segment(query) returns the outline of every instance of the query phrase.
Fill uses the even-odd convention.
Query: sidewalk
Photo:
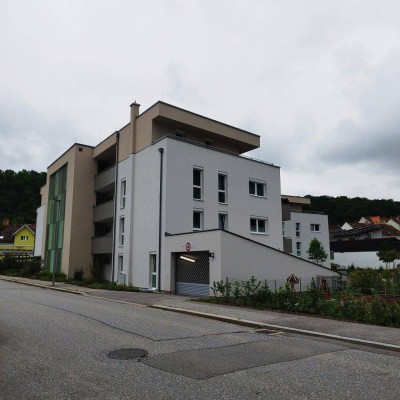
[[[324,337],[330,337],[334,335],[333,339],[345,340],[349,342],[368,345],[400,351],[400,329],[348,322],[339,321],[317,317],[270,311],[247,309],[236,307],[196,302],[187,297],[167,294],[113,291],[98,289],[93,289],[57,282],[54,289],[71,293],[127,303],[157,308],[171,311],[188,313],[202,317],[216,319],[227,322],[238,323],[249,326],[262,327],[317,336],[320,334]],[[24,278],[14,278],[0,275],[0,280],[9,281],[52,289],[52,283]],[[363,341],[373,342],[375,343],[363,343]]]

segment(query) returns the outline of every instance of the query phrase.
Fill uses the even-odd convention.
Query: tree
[[[377,253],[376,253],[380,261],[385,262],[386,266],[386,268],[388,268],[388,264],[393,262],[393,267],[394,269],[394,264],[397,259],[400,259],[400,252],[392,247],[386,242],[385,242]]]
[[[327,258],[327,254],[322,244],[318,239],[314,237],[311,241],[309,247],[307,251],[308,257],[309,259],[314,261],[318,264],[324,262]]]

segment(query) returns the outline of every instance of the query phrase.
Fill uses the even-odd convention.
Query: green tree
[[[323,262],[327,259],[327,254],[322,244],[318,239],[314,237],[311,241],[309,247],[307,251],[308,257],[309,259],[314,261],[318,264],[322,263]]]
[[[380,261],[385,262],[387,268],[390,263],[393,263],[393,267],[394,269],[394,264],[396,260],[400,259],[400,252],[392,247],[386,242],[385,242],[377,253],[376,253]]]

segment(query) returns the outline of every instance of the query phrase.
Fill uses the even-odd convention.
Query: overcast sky
[[[141,112],[160,100],[250,131],[261,136],[261,148],[249,155],[281,166],[282,193],[296,195],[322,195],[400,199],[400,1],[248,0],[64,0],[0,0],[0,169],[44,171],[50,163],[75,142],[94,145],[129,122],[129,105],[135,100],[141,104]]]

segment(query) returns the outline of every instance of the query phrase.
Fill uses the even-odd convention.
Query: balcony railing
[[[96,191],[105,191],[110,190],[114,187],[115,181],[115,166],[112,166],[95,176],[94,185],[95,192]]]
[[[110,221],[113,219],[114,213],[114,200],[113,200],[101,204],[94,207],[93,212],[93,222],[105,222]]]
[[[92,254],[108,254],[112,253],[112,237],[110,234],[109,236],[95,237],[92,238]]]

